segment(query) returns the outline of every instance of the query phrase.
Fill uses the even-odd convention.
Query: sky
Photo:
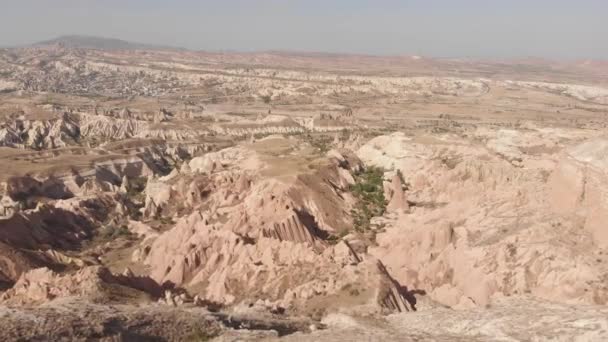
[[[351,0],[119,0],[0,0],[0,46],[11,46],[27,44],[69,34],[88,35],[117,38],[142,43],[168,45],[198,50],[219,51],[249,51],[282,50],[369,54],[378,55],[418,55],[436,57],[516,58],[523,57],[540,57],[558,59],[608,59],[608,0]]]

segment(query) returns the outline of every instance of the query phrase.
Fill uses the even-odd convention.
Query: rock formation
[[[581,220],[584,229],[591,233],[595,244],[604,248],[608,247],[608,230],[606,225],[608,204],[608,194],[605,186],[607,179],[608,166],[607,162],[608,150],[608,141],[604,138],[597,138],[573,147],[564,152],[557,166],[549,178],[549,199],[554,211],[557,215],[569,217],[574,220]]]
[[[488,306],[494,298],[529,293],[542,298],[561,301],[604,305],[608,299],[606,290],[599,285],[606,275],[606,269],[596,260],[601,246],[601,231],[594,223],[593,208],[588,212],[576,212],[583,191],[585,175],[589,175],[590,167],[578,166],[576,159],[567,154],[553,172],[554,163],[539,163],[534,156],[520,155],[525,168],[521,168],[502,158],[494,156],[483,147],[478,147],[445,137],[440,144],[422,146],[411,139],[404,139],[397,135],[393,139],[375,138],[359,150],[359,155],[363,160],[392,169],[400,168],[411,187],[407,197],[412,203],[411,213],[400,217],[388,225],[386,232],[377,235],[378,247],[371,248],[371,253],[386,263],[388,269],[400,283],[425,289],[433,299],[453,307]],[[589,234],[581,232],[575,213],[592,217],[586,225]],[[601,150],[602,143],[591,142],[575,147],[572,151],[588,151],[589,146],[594,146],[593,151]],[[591,209],[603,202],[595,195],[593,205],[585,206]],[[595,180],[594,191],[604,188]],[[555,286],[557,269],[559,273],[559,286]],[[555,207],[564,217],[554,215]],[[545,175],[552,174],[547,184]],[[369,153],[376,149],[385,153]],[[592,163],[591,158],[579,158]]]
[[[402,183],[399,170],[398,169],[391,181],[389,191],[384,192],[390,194],[390,200],[387,206],[387,210],[390,212],[405,212],[409,211],[409,203],[407,202],[407,198],[403,188],[404,185]]]

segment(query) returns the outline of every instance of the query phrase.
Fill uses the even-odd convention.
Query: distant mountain
[[[61,46],[67,48],[96,49],[101,50],[184,50],[186,49],[159,45],[136,43],[118,39],[91,36],[75,35],[66,35],[53,39],[39,42],[32,45],[36,47],[53,46]]]

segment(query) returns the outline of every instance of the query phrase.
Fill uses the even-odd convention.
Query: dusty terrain
[[[103,50],[48,44],[30,48],[0,50],[0,335],[3,340],[96,340],[225,341],[248,340],[326,341],[362,340],[517,341],[602,341],[608,339],[608,138],[608,65],[595,61],[560,63],[537,60],[503,61],[438,60],[419,57],[383,57],[288,53],[218,54],[152,48]]]

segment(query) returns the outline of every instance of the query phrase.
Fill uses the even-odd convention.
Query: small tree
[[[272,99],[272,95],[262,95],[261,97],[262,101],[266,104],[270,104],[270,103]]]

